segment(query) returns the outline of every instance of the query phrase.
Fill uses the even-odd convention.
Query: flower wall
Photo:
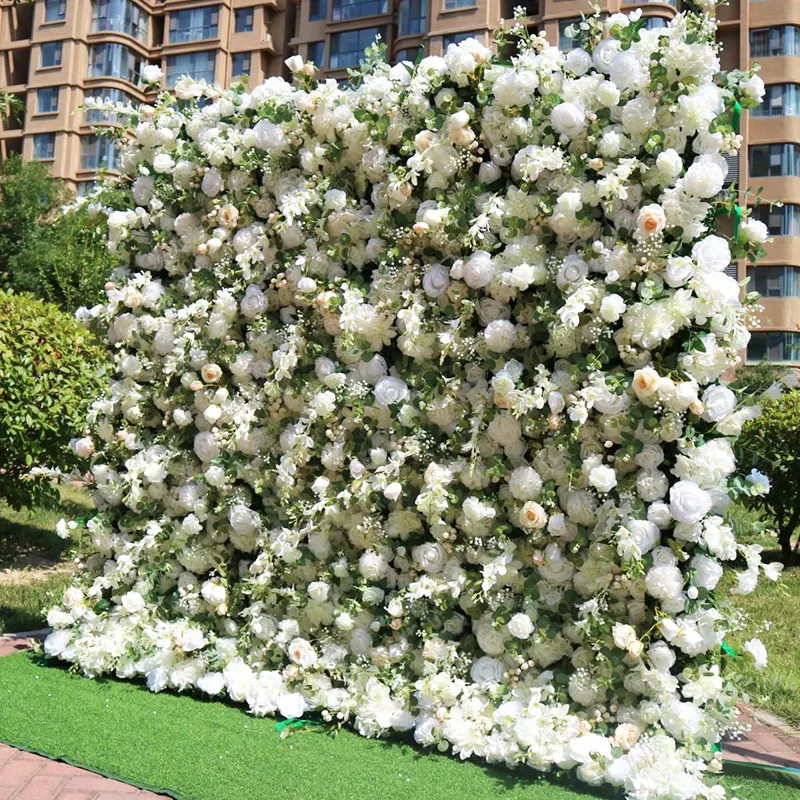
[[[346,722],[366,737],[406,731],[422,745],[539,771],[574,770],[581,781],[618,785],[632,798],[722,798],[712,747],[735,722],[736,689],[721,672],[722,640],[731,626],[714,586],[740,554],[748,562],[738,590],[751,591],[761,569],[758,548],[739,547],[724,515],[733,495],[764,490],[759,476],[737,477],[732,440],[752,414],[720,380],[749,340],[739,284],[724,272],[733,258],[758,253],[767,229],[745,216],[732,242],[714,232],[726,177],[725,153],[736,153],[735,107],[756,105],[764,84],[746,73],[720,77],[713,17],[692,12],[655,31],[624,15],[583,22],[580,47],[565,54],[521,28],[498,36],[502,57],[472,38],[416,65],[369,62],[351,89],[315,79],[312,66],[290,58],[295,79],[223,91],[184,79],[154,106],[132,110],[133,139],[123,158],[124,179],[107,211],[112,246],[121,261],[104,304],[83,315],[104,331],[115,365],[109,394],[95,403],[86,435],[74,447],[91,461],[99,513],[87,525],[93,552],[50,619],[47,654],[76,664],[89,676],[145,677],[149,687],[227,696],[256,714]],[[756,639],[748,647],[763,662]]]

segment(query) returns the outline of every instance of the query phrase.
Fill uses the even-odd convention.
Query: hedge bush
[[[104,356],[93,337],[74,320],[55,306],[28,296],[0,291],[0,496],[15,508],[40,502],[54,492],[49,482],[28,475],[33,467],[50,467],[68,471],[79,462],[70,447],[70,440],[81,434],[89,404],[102,389]]]

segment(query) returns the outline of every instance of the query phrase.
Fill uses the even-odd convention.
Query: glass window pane
[[[253,8],[247,8],[245,9],[237,9],[235,13],[235,33],[252,32],[254,28],[254,12]]]
[[[207,6],[199,8],[193,8],[170,12],[170,35],[169,39],[171,43],[193,41],[218,37],[219,6]]]
[[[425,32],[427,28],[427,0],[401,0],[399,7],[399,11],[398,36],[407,36],[420,34]]]
[[[46,113],[55,113],[58,109],[59,87],[48,87],[37,90],[37,113],[43,114]]]
[[[197,80],[204,80],[209,83],[213,83],[215,78],[215,50],[169,56],[167,62],[166,88],[174,88],[179,77],[187,75]]]
[[[382,28],[368,28],[338,33],[331,35],[330,69],[340,69],[355,66],[360,62],[366,48],[373,44],[377,36],[383,33]]]
[[[310,21],[318,21],[327,19],[327,0],[311,0],[309,12],[309,17]]]
[[[47,67],[60,66],[62,62],[62,41],[45,43],[41,47],[41,67]]]
[[[65,20],[66,16],[66,0],[45,0],[45,21],[48,22]]]
[[[239,77],[251,74],[251,53],[237,53],[232,55],[232,77]]]
[[[333,0],[332,9],[332,17],[333,21],[345,20],[388,13],[388,0]]]
[[[307,60],[312,62],[316,67],[324,68],[324,56],[325,44],[322,40],[320,41],[312,42],[307,45]]]
[[[38,160],[53,160],[55,153],[55,134],[50,133],[38,134],[34,136],[34,158]]]

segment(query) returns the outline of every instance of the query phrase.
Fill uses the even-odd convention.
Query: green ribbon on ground
[[[739,134],[740,121],[741,119],[742,109],[741,105],[738,100],[734,100],[734,103],[732,115],[732,126],[735,133]]]
[[[724,641],[721,644],[722,650],[728,655],[733,658],[736,658],[737,656],[736,652]]]
[[[285,729],[290,728],[296,729],[306,725],[319,725],[323,722],[316,720],[309,720],[292,718],[288,718],[276,724],[275,729],[278,733]]]

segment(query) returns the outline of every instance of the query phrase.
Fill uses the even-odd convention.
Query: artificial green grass
[[[239,707],[166,693],[155,695],[138,685],[113,680],[91,681],[54,666],[43,666],[27,653],[0,658],[0,739],[79,764],[155,790],[167,790],[187,800],[269,800],[289,797],[304,800],[583,800],[617,795],[546,781],[527,771],[511,772],[443,756],[393,741],[367,740],[347,730],[334,733],[325,726],[306,725],[284,739],[275,729],[275,720],[249,717]],[[729,778],[726,784],[742,800],[798,800],[797,789],[749,778]]]

